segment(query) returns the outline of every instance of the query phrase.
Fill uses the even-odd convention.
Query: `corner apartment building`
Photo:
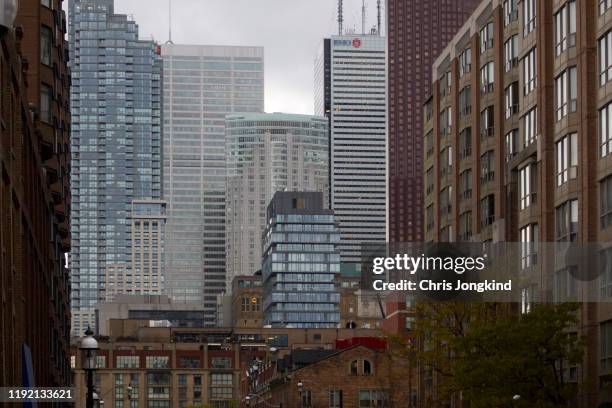
[[[62,1],[22,1],[16,11],[19,16],[12,27],[0,27],[0,78],[2,103],[0,109],[0,167],[2,171],[0,188],[0,386],[66,386],[70,383],[69,348],[70,313],[69,304],[69,279],[64,257],[70,248],[69,217],[70,193],[68,189],[69,150],[68,143],[70,120],[67,97],[69,81],[65,36],[65,16],[62,10]],[[4,6],[3,20],[11,15],[11,5]]]
[[[433,94],[424,106],[424,139],[425,237],[427,241],[522,242],[599,242],[603,248],[612,240],[611,218],[612,154],[612,1],[578,0],[483,1],[433,64]],[[612,309],[606,303],[584,303],[578,333],[587,337],[586,355],[582,365],[571,374],[570,380],[586,384],[579,406],[596,406],[610,396],[605,389],[612,356]],[[529,265],[553,274],[544,264]]]
[[[226,275],[227,289],[231,289],[232,281],[235,276],[254,273],[262,268],[262,237],[266,224],[266,208],[276,191],[294,191],[327,192],[329,168],[328,129],[327,120],[322,117],[305,115],[273,113],[271,114],[236,114],[226,116],[226,178]]]
[[[164,157],[163,162],[164,197],[167,201],[167,224],[165,244],[166,268],[166,292],[175,302],[203,304],[209,315],[206,325],[215,325],[218,296],[230,288],[226,286],[225,197],[226,180],[225,131],[225,116],[234,113],[262,113],[264,106],[264,53],[262,47],[253,47],[169,44],[160,47],[164,63],[163,84]]]

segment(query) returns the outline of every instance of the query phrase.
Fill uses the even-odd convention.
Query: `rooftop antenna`
[[[173,44],[172,39],[172,0],[169,0],[169,32],[167,44]]]
[[[339,35],[343,35],[343,0],[338,0],[338,31],[339,29],[338,33]]]
[[[377,28],[378,34],[380,37],[381,33],[381,0],[377,0]]]
[[[362,35],[365,35],[365,31],[366,15],[365,0],[362,0]]]

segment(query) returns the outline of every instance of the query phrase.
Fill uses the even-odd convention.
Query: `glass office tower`
[[[207,324],[214,325],[215,321],[217,295],[226,290],[225,239],[225,115],[238,112],[263,112],[264,104],[263,47],[242,47],[166,44],[161,47],[164,64],[164,193],[167,201],[166,260],[166,290],[174,302],[202,304],[207,312]]]
[[[334,283],[335,274],[340,274],[340,253],[337,247],[340,237],[333,211],[323,207],[323,194],[319,192],[276,192],[267,209],[267,224],[263,240],[263,257],[262,276],[264,284],[264,325],[275,327],[319,328],[336,328],[340,320],[340,295]]]
[[[94,309],[97,302],[105,299],[107,270],[125,278],[127,290],[132,291],[132,281],[144,279],[134,275],[132,270],[131,213],[135,200],[161,200],[161,194],[161,59],[153,42],[139,39],[138,25],[126,15],[114,14],[112,0],[74,0],[69,3],[70,66],[72,74],[71,97],[72,128],[71,133],[71,185],[72,203],[71,210],[73,246],[70,255],[72,318],[72,335],[81,335],[89,324],[94,327]],[[159,214],[164,211],[160,202]]]

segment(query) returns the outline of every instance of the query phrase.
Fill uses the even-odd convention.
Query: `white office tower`
[[[161,52],[164,63],[163,82],[164,157],[163,164],[164,195],[167,202],[166,252],[166,270],[165,285],[166,293],[177,303],[199,303],[207,310],[206,324],[214,325],[217,295],[225,290],[226,275],[225,264],[225,115],[238,112],[264,112],[264,53],[262,47],[212,46],[164,44]]]
[[[320,192],[327,196],[329,167],[328,150],[328,127],[326,118],[315,116],[275,113],[273,114],[255,114],[231,115],[226,117],[227,193],[226,210],[226,233],[227,279],[229,284],[236,275],[249,275],[262,268],[262,238],[266,225],[266,208],[276,191]]]
[[[340,246],[342,262],[361,262],[361,245],[370,243],[379,244],[384,243],[386,238],[386,132],[387,118],[386,59],[385,55],[386,38],[375,35],[332,36],[324,42],[315,65],[315,114],[328,116],[330,121],[330,153],[331,163],[330,186],[330,203],[340,227]]]

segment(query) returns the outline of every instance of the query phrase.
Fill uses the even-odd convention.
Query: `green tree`
[[[583,341],[571,332],[578,322],[576,316],[579,305],[575,304],[541,305],[535,306],[530,313],[522,315],[513,312],[509,305],[458,303],[425,303],[417,306],[416,336],[419,340],[414,348],[417,359],[424,369],[435,374],[436,400],[446,402],[460,397],[469,402],[471,408],[492,407],[532,407],[541,408],[565,406],[576,396],[578,389],[576,383],[567,381],[567,370],[581,361],[583,353]],[[514,395],[519,395],[521,399],[513,400]]]

